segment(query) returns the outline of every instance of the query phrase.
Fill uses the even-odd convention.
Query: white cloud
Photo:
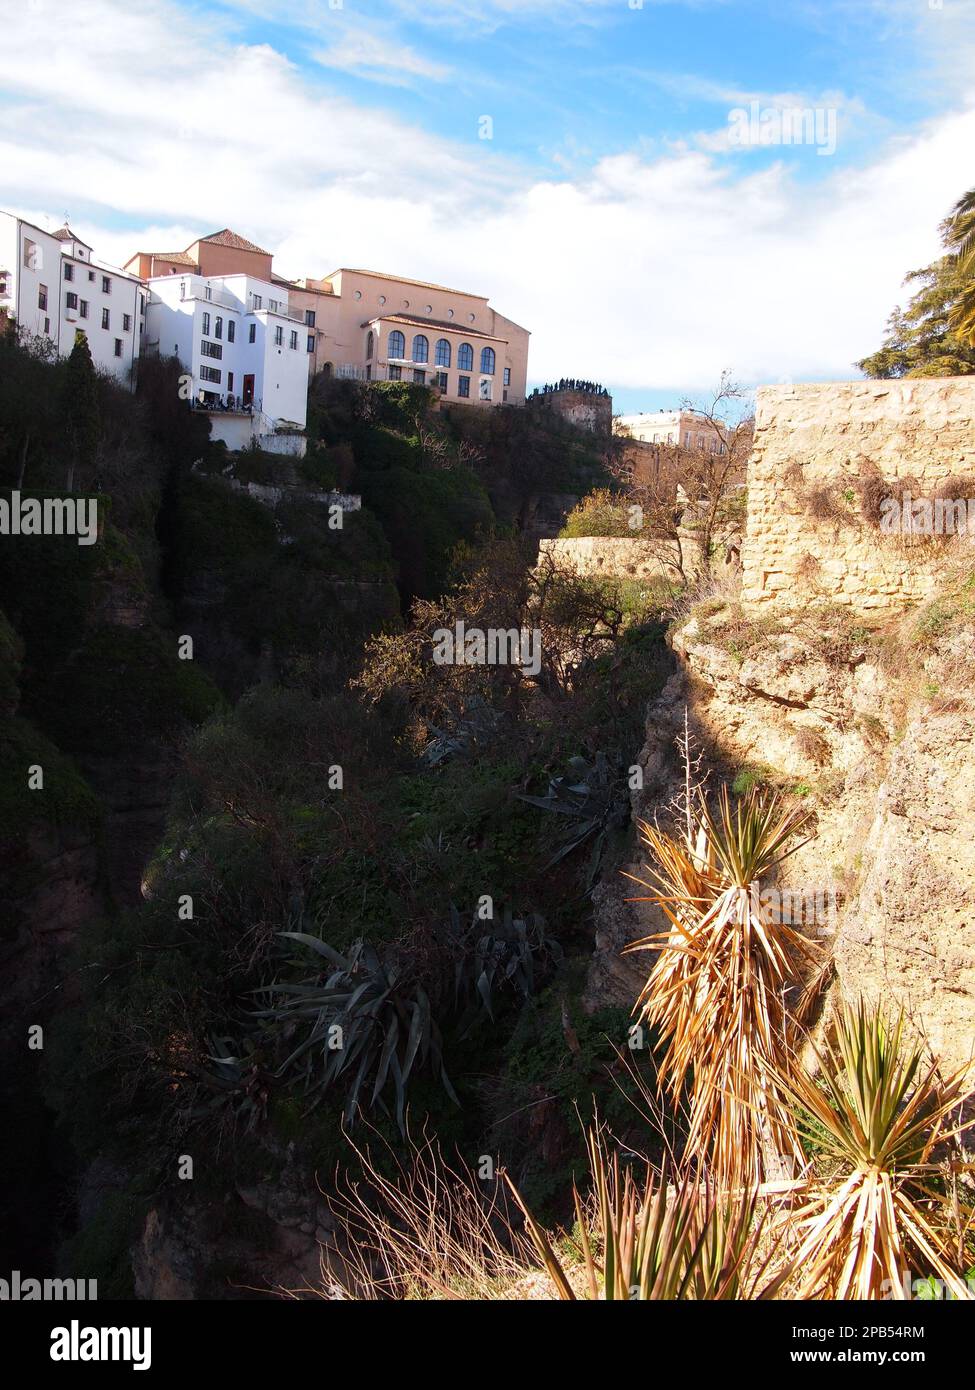
[[[320,65],[375,80],[402,83],[414,77],[443,82],[449,75],[450,68],[423,57],[411,48],[366,30],[347,32],[330,48],[317,50],[312,56]]]
[[[489,143],[440,140],[388,113],[342,100],[267,45],[235,45],[229,31],[205,30],[168,0],[85,0],[85,25],[52,41],[49,15],[24,7],[6,33],[6,106],[0,153],[5,189],[0,205],[47,210],[58,223],[65,207],[101,257],[120,262],[136,249],[171,249],[227,224],[275,252],[282,273],[319,275],[342,264],[364,265],[469,288],[532,330],[532,378],[581,375],[623,386],[701,391],[727,366],[747,381],[851,376],[853,360],[876,347],[905,272],[937,255],[937,224],[964,188],[975,138],[975,109],[970,105],[875,150],[855,168],[817,160],[817,182],[799,182],[786,164],[760,169],[696,149],[609,157],[572,178],[538,180]]]

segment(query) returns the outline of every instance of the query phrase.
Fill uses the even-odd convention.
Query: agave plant
[[[778,1175],[776,1168],[802,1156],[791,1114],[776,1081],[792,1064],[796,1026],[786,1007],[786,990],[800,984],[811,963],[820,960],[816,947],[764,905],[758,886],[777,864],[800,847],[795,838],[808,822],[807,810],[783,807],[776,792],[754,789],[733,807],[725,788],[713,814],[702,795],[682,841],[641,822],[641,836],[653,853],[652,881],[634,880],[656,891],[648,898],[634,898],[659,904],[670,923],[669,931],[632,943],[628,951],[655,950],[659,955],[634,1009],[641,1021],[657,1031],[660,1042],[659,1079],[676,1101],[688,1095],[688,1154],[707,1159],[718,1183],[747,1183]]]
[[[526,997],[533,992],[539,965],[560,959],[558,943],[546,939],[542,917],[515,918],[507,909],[500,923],[475,921],[465,928],[454,907],[440,945],[453,980],[453,990],[434,972],[426,986],[406,960],[391,952],[384,960],[370,944],[360,939],[344,956],[319,937],[297,930],[278,934],[312,951],[332,967],[323,980],[321,970],[304,982],[278,981],[255,992],[269,1002],[254,1014],[273,1034],[300,1037],[274,1074],[298,1080],[317,1101],[336,1087],[345,1091],[345,1119],[351,1126],[359,1109],[376,1107],[388,1114],[388,1095],[401,1131],[405,1131],[407,1088],[412,1077],[421,1071],[435,1076],[452,1102],[460,1104],[444,1063],[443,1030],[450,1026],[463,1037],[481,1013],[493,1018],[494,1001],[504,988]]]
[[[953,1298],[973,1297],[962,1271],[972,1262],[952,1225],[957,1219],[938,1180],[941,1166],[932,1160],[937,1146],[961,1127],[949,1117],[961,1111],[974,1094],[965,1084],[966,1068],[941,1081],[936,1063],[922,1071],[920,1048],[904,1048],[901,1016],[890,1026],[878,1008],[869,1009],[861,998],[857,1006],[841,1005],[835,1021],[835,1041],[820,1052],[820,1085],[798,1071],[786,1083],[803,1128],[832,1162],[835,1174],[810,1186],[798,1208],[784,1215],[797,1241],[793,1264],[801,1271],[796,1298],[865,1299],[910,1297],[913,1275],[940,1280]]]
[[[547,937],[544,918],[538,913],[516,918],[509,906],[505,908],[500,922],[481,920],[476,914],[466,927],[456,908],[452,904],[446,932],[448,950],[454,961],[454,999],[458,1006],[467,1008],[467,1017],[461,1028],[462,1034],[471,1026],[478,1013],[483,1012],[493,1021],[495,996],[505,988],[526,999],[535,992],[536,978],[542,969],[558,963],[562,957],[561,947],[554,939]]]
[[[345,957],[319,938],[303,932],[279,933],[322,957],[333,968],[323,981],[320,974],[301,983],[278,982],[259,991],[273,1001],[254,1015],[278,1030],[293,1024],[301,1039],[275,1072],[278,1077],[295,1072],[307,1091],[317,1093],[315,1102],[335,1086],[345,1087],[345,1119],[353,1124],[361,1098],[387,1112],[385,1093],[391,1091],[398,1125],[405,1127],[406,1086],[414,1072],[426,1069],[437,1075],[450,1099],[459,1103],[444,1066],[442,1036],[428,996],[421,984],[394,965],[383,964],[373,946],[358,940]]]
[[[592,887],[603,856],[614,831],[622,830],[629,822],[630,806],[625,783],[604,753],[598,753],[592,763],[578,756],[569,759],[567,773],[550,779],[545,796],[519,794],[519,800],[564,817],[571,823],[557,836],[554,852],[545,867],[551,868],[590,839],[594,841],[587,868],[587,886]]]
[[[581,1273],[574,1278],[543,1228],[537,1223],[512,1182],[508,1181],[539,1256],[562,1301],[575,1301],[581,1293],[591,1300],[722,1300],[748,1296],[758,1274],[758,1252],[763,1223],[757,1216],[758,1191],[720,1203],[713,1192],[686,1173],[673,1187],[647,1167],[638,1178],[630,1166],[621,1166],[618,1151],[609,1155],[601,1133],[590,1129],[587,1140],[592,1186],[592,1201],[588,1204],[574,1187]]]

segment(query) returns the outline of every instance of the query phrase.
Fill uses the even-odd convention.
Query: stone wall
[[[574,425],[600,435],[610,435],[612,428],[612,398],[581,390],[566,389],[548,392],[529,398],[529,406],[534,409],[549,409]]]
[[[592,536],[586,537],[544,539],[540,541],[539,558],[549,555],[557,562],[572,568],[580,576],[606,576],[627,579],[675,579],[676,575],[667,565],[660,546],[649,541],[637,538]]]
[[[743,552],[742,600],[749,605],[818,597],[860,610],[902,607],[905,601],[925,599],[935,587],[949,548],[940,542],[882,534],[875,508],[880,494],[934,498],[949,482],[968,483],[967,491],[947,490],[950,496],[975,496],[975,376],[925,380],[869,381],[764,387],[758,390],[755,444],[748,468],[748,520]]]

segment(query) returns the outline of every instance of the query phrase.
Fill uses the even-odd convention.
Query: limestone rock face
[[[835,981],[831,990],[879,1001],[890,1011],[904,1010],[907,1023],[951,1069],[968,1060],[975,1047],[975,694],[969,675],[975,651],[975,620],[968,621],[932,649],[915,651],[917,685],[907,705],[901,686],[868,645],[825,627],[823,614],[782,613],[777,631],[761,624],[739,630],[722,627],[722,614],[690,620],[672,639],[683,666],[648,710],[647,740],[640,756],[645,788],[633,796],[633,820],[658,818],[666,829],[682,782],[675,741],[685,720],[713,778],[750,768],[803,798],[813,814],[811,841],[783,865],[777,885],[815,906],[813,934],[834,947]],[[624,881],[603,885],[596,901],[596,945],[586,997],[587,1006],[633,1005],[652,962],[651,954],[619,955],[630,941],[664,928],[658,909],[624,900],[639,890]],[[630,871],[639,874],[640,854],[635,847]]]
[[[893,749],[862,850],[864,874],[859,892],[844,916],[836,947],[837,975],[847,988],[903,1007],[909,1020],[949,1069],[969,1061],[975,1049],[975,745],[973,739],[975,709],[970,698],[942,711],[927,712],[910,723],[902,742]]]

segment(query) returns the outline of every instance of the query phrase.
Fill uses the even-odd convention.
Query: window
[[[223,320],[221,316],[216,316],[214,324],[214,337],[217,339],[222,339],[223,333]]]
[[[691,445],[691,434],[688,430],[684,435],[684,445],[689,448]]]
[[[437,387],[444,393],[446,393],[448,388],[448,373],[445,371],[440,371],[436,373]]]
[[[227,326],[227,339],[228,343],[233,343],[235,340],[235,320],[229,319]]]
[[[425,335],[419,334],[414,337],[412,347],[412,361],[419,363],[427,363],[429,359],[429,341]]]
[[[306,327],[314,328],[316,325],[316,312],[311,310],[305,310],[304,319]]]
[[[279,347],[283,345],[283,328],[280,324],[275,327],[275,335],[274,339],[275,345]]]
[[[298,350],[298,332],[295,330],[291,330],[289,337],[289,348],[292,350]]]
[[[35,243],[26,237],[23,242],[23,267],[33,270],[39,268],[38,260],[37,247]],[[66,263],[64,277],[67,280],[71,280],[73,268]]]
[[[103,275],[102,278],[102,294],[111,294],[112,285],[111,277]]]
[[[123,352],[123,339],[116,338],[114,342],[114,356],[121,359]]]
[[[448,340],[444,339],[440,339],[436,344],[435,351],[435,365],[448,368],[451,366],[451,346]]]
[[[205,340],[201,341],[201,355],[207,357],[218,360],[222,360],[222,344]]]
[[[228,372],[227,387],[229,392],[233,392],[234,376],[233,372]]]
[[[106,330],[110,329],[110,311],[106,308],[102,308],[101,324],[102,328]]]
[[[205,286],[205,297],[207,301],[212,301],[212,288],[209,284]]]
[[[367,364],[366,369],[366,380],[371,382],[373,370],[372,364]]]
[[[209,312],[204,312],[202,318],[202,331],[204,336],[209,336],[211,331],[211,316]]]
[[[365,354],[367,359],[371,359],[373,357],[374,349],[374,335],[372,331],[369,331],[367,335],[366,344],[366,350]]]
[[[413,372],[413,381],[417,384],[425,384],[426,378],[426,372],[421,369],[415,369]]]
[[[140,315],[143,315],[145,311],[145,298],[144,294],[140,293],[139,298],[139,311]]]
[[[79,302],[79,313],[81,318],[87,319],[89,315],[89,301],[82,299]]]
[[[255,310],[260,310],[262,307],[262,296],[256,294],[252,294],[253,308]]]
[[[92,270],[88,270],[88,281],[92,284],[95,280],[95,272]]]
[[[458,368],[462,371],[469,372],[473,371],[474,363],[474,351],[472,345],[465,343],[459,347],[457,360]]]
[[[77,309],[78,305],[78,298],[76,293],[72,292],[67,292],[66,297],[66,307],[69,309]]]
[[[387,354],[390,359],[404,359],[406,347],[405,335],[400,330],[395,330],[389,334]]]
[[[507,387],[511,385],[511,368],[505,367],[503,375],[503,385]]]
[[[388,368],[388,379],[392,381],[400,381],[402,378],[402,366],[395,365]]]
[[[219,384],[222,378],[222,373],[221,369],[216,368],[205,365],[200,368],[200,376],[201,380]]]
[[[306,341],[306,351],[309,353],[313,353],[315,349],[315,334],[308,334]]]
[[[470,376],[460,376],[458,379],[458,396],[461,398],[469,398],[470,394]]]
[[[495,350],[489,347],[485,347],[482,351],[481,356],[480,369],[483,374],[493,375],[495,371],[496,361]]]
[[[252,322],[249,326],[248,342],[251,344],[255,343],[256,339],[256,324]]]
[[[49,336],[50,332],[50,318],[45,316],[44,323],[44,334]]]
[[[73,272],[73,265],[67,261],[64,265],[64,279],[69,282],[73,281],[74,277]],[[26,258],[26,250],[27,246],[33,247],[33,243],[25,243],[25,265],[29,264]]]
[[[493,398],[493,382],[488,378],[482,378],[479,383],[479,399],[483,401],[491,401]]]
[[[123,331],[131,331],[132,321],[130,314],[123,314]]]
[[[38,307],[42,310],[47,310],[48,304],[48,290],[46,285],[40,285],[38,292]]]
[[[269,311],[276,313],[280,312],[281,305],[279,301],[275,299],[269,299]]]

